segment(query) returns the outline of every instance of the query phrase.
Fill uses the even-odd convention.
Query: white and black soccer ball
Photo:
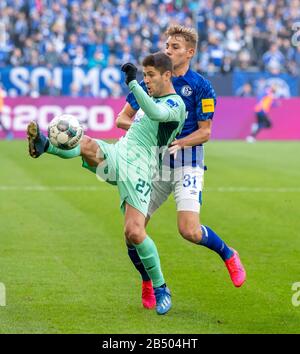
[[[68,114],[64,114],[55,117],[50,123],[48,127],[48,136],[51,143],[55,146],[61,149],[68,150],[75,148],[80,142],[82,138],[84,133],[83,128],[78,120],[75,116]]]

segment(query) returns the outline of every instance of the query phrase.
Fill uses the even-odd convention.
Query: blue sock
[[[144,282],[145,281],[149,281],[151,279],[146,271],[144,266],[139,256],[135,247],[127,244],[128,252],[128,254],[131,260],[135,267],[141,275]]]
[[[219,254],[221,258],[225,261],[230,258],[233,254],[233,252],[217,234],[211,229],[207,226],[205,226],[201,225],[202,234],[202,238],[199,244],[204,246],[214,251]]]

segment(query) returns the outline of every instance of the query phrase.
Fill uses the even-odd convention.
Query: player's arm
[[[171,145],[175,144],[175,143],[181,147],[189,147],[205,143],[210,139],[212,127],[212,121],[213,120],[210,119],[203,121],[198,121],[198,129],[189,135],[181,139],[174,141]]]
[[[151,120],[163,122],[170,121],[180,121],[180,116],[178,115],[178,111],[177,107],[179,107],[178,103],[172,100],[172,105],[168,106],[167,104],[158,104],[154,102],[142,88],[136,80],[132,80],[129,84],[129,88],[133,93],[139,105],[144,112]]]
[[[164,104],[158,104],[153,101],[143,89],[139,84],[136,79],[137,68],[131,63],[128,63],[123,65],[121,69],[126,75],[126,83],[129,87],[135,98],[137,102],[140,107],[149,118],[153,120],[162,122],[171,121],[179,121],[182,117],[178,114],[179,108],[179,103],[172,101],[170,105]]]
[[[137,111],[135,109],[131,108],[133,107],[128,103],[127,102],[117,117],[116,122],[117,127],[122,129],[127,130],[129,129],[133,121],[133,119]]]
[[[216,95],[214,90],[209,82],[205,82],[206,88],[204,91],[202,89],[197,92],[195,98],[197,103],[196,108],[195,106],[198,122],[198,129],[189,135],[181,139],[176,140],[171,143],[170,153],[175,153],[179,148],[189,147],[205,143],[210,139],[212,127],[212,121],[214,114],[216,102]]]
[[[207,120],[198,122],[198,129],[189,135],[181,139],[175,140],[170,144],[169,150],[170,154],[174,154],[180,149],[194,146],[205,143],[209,140],[211,135],[212,122],[211,118]]]

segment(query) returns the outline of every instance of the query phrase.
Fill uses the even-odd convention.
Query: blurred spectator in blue
[[[13,49],[10,59],[10,64],[13,66],[22,66],[24,64],[24,60],[21,49],[17,47]]]
[[[72,65],[77,66],[83,66],[87,64],[87,59],[86,59],[84,50],[83,46],[80,46],[80,45],[76,47],[75,51],[75,55],[72,60]]]
[[[93,54],[92,58],[89,59],[87,64],[89,68],[98,67],[102,68],[106,67],[107,63],[107,61],[108,57],[104,55],[104,53],[99,49],[97,49]]]
[[[295,71],[295,75],[299,75],[300,74],[299,70],[300,72],[300,46],[299,44],[297,48],[296,46],[296,50],[295,53],[293,57],[293,62],[292,60],[293,65],[296,69]]]
[[[80,96],[83,97],[94,97],[94,95],[92,91],[91,86],[90,84],[84,84],[81,89],[79,93]]]
[[[76,55],[76,49],[79,44],[78,42],[78,38],[76,34],[75,33],[71,33],[69,36],[68,41],[65,47],[65,50],[68,55],[68,56],[72,62],[75,57]]]
[[[223,60],[222,62],[221,71],[222,74],[227,74],[233,71],[233,67],[234,63],[232,58],[231,55],[226,55]]]
[[[56,84],[55,82],[51,77],[45,84],[44,88],[40,91],[41,95],[48,96],[53,96],[51,97],[60,96],[61,94],[61,90]]]
[[[209,63],[210,61],[210,56],[208,50],[208,46],[207,42],[202,42],[200,46],[200,50],[199,55],[197,69],[200,73],[204,73],[207,72]]]
[[[59,54],[57,53],[55,48],[52,42],[47,42],[46,45],[46,49],[44,57],[45,59],[45,65],[50,68],[52,68],[59,64]]]
[[[13,44],[10,38],[10,34],[6,31],[6,27],[8,26],[8,22],[3,19],[3,17],[5,13],[4,9],[0,9],[0,67],[5,65],[7,62],[9,58],[9,54],[12,50],[13,48]]]
[[[236,24],[230,29],[229,29],[226,35],[226,44],[227,50],[236,55],[244,47],[245,43],[243,39],[243,32],[238,24]]]
[[[270,72],[276,74],[281,72],[285,63],[285,58],[281,51],[278,48],[278,47],[277,43],[272,43],[269,50],[265,52],[262,58],[264,67],[265,70]]]
[[[216,35],[212,34],[209,37],[208,54],[209,52],[209,62],[214,66],[215,70],[216,71],[220,71],[223,61],[225,55],[225,51],[224,46],[221,42],[220,38]]]
[[[80,89],[78,85],[74,82],[72,84],[71,82],[70,89],[70,96],[73,97],[79,97],[80,95]]]
[[[247,82],[237,90],[235,94],[238,96],[243,97],[249,97],[254,96],[254,93],[251,84],[248,82]]]

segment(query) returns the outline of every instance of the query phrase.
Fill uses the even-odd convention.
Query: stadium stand
[[[92,68],[96,67],[105,68],[110,65],[118,66],[127,61],[139,64],[140,58],[163,47],[163,33],[169,24],[178,23],[187,26],[196,26],[199,34],[198,52],[193,62],[194,69],[208,75],[216,73],[225,74],[237,71],[257,72],[262,71],[274,74],[286,73],[295,76],[300,75],[300,46],[292,46],[291,41],[293,24],[300,20],[300,0],[261,0],[257,1],[249,0],[242,1],[232,0],[178,0],[174,1],[168,0],[133,0],[61,0],[57,1],[45,0],[1,0],[0,5],[0,68],[11,66],[45,66],[49,68],[74,66]]]

